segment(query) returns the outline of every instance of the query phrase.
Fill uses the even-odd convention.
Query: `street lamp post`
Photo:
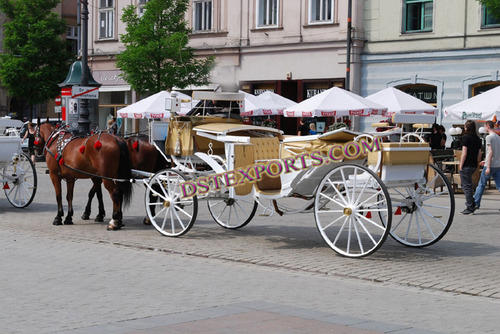
[[[345,89],[349,91],[350,91],[351,62],[351,58],[352,36],[352,0],[348,0],[348,6],[347,27],[347,37],[346,68],[346,72]]]
[[[82,60],[82,66],[81,85],[85,87],[89,84],[88,52],[88,17],[89,13],[88,8],[88,0],[79,0],[82,6],[81,13],[81,20],[82,32],[81,36]],[[81,134],[86,134],[90,132],[89,107],[89,103],[88,99],[81,99],[80,104],[78,122],[78,132]]]

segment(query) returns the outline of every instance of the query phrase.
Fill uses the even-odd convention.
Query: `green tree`
[[[139,93],[149,92],[154,93],[164,90],[169,90],[175,87],[182,88],[192,84],[208,84],[213,59],[196,57],[192,48],[188,47],[189,35],[190,31],[184,18],[185,13],[188,7],[188,0],[151,0],[146,3],[144,14],[140,18],[134,5],[129,6],[123,11],[122,20],[126,25],[126,33],[121,36],[121,40],[125,45],[127,49],[117,56],[117,66],[124,71],[123,78]]]
[[[10,96],[25,100],[31,107],[30,119],[32,116],[33,105],[44,102],[48,99],[57,96],[59,92],[58,84],[65,78],[71,57],[66,44],[62,37],[66,29],[65,23],[53,10],[61,0],[0,0],[0,9],[8,19],[4,26],[4,54],[0,54],[0,82],[7,90]]]
[[[487,8],[488,8],[488,13],[489,13],[497,18],[500,18],[500,0],[478,0],[481,4]]]

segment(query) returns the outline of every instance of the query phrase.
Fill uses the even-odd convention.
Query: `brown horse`
[[[108,191],[113,202],[113,213],[112,218],[108,225],[108,230],[116,230],[122,227],[122,206],[129,203],[132,191],[131,182],[121,182],[115,180],[131,180],[131,168],[127,145],[113,136],[105,133],[82,138],[72,138],[72,134],[62,129],[56,129],[49,123],[38,125],[35,136],[35,146],[39,149],[44,147],[47,166],[55,189],[58,211],[53,223],[55,225],[62,225],[63,209],[61,191],[61,179],[66,180],[67,188],[68,213],[63,224],[72,224],[73,208],[72,204],[75,179],[91,178],[95,182],[102,178],[105,187]]]
[[[132,168],[136,170],[153,173],[157,172],[168,167],[168,163],[162,155],[153,145],[149,143],[148,136],[142,135],[137,135],[126,138],[126,142],[128,149]],[[105,214],[104,209],[104,204],[102,198],[102,192],[100,182],[94,182],[93,186],[89,192],[88,197],[88,201],[81,219],[86,220],[90,219],[91,209],[91,204],[94,196],[97,195],[99,210],[97,215],[94,221],[102,221]],[[144,224],[151,224],[146,216],[144,219]]]

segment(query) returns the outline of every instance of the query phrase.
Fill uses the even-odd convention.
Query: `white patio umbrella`
[[[459,121],[463,122],[470,119],[475,120],[491,120],[496,113],[500,111],[500,86],[490,90],[458,103],[444,108],[445,120],[454,121]]]
[[[287,117],[337,117],[353,115],[364,116],[369,116],[373,114],[382,114],[387,111],[387,108],[377,103],[373,102],[353,93],[337,87],[333,87],[302,102],[294,106],[285,109],[284,116]]]
[[[240,111],[240,116],[249,117],[258,116],[262,116],[262,107],[259,100],[256,96],[240,90],[239,93],[244,93],[245,95],[244,107],[244,111]]]
[[[369,100],[383,105],[388,108],[387,113],[388,115],[399,114],[428,114],[435,115],[437,111],[437,108],[413,96],[393,87],[389,87],[366,97]]]
[[[268,115],[283,115],[285,109],[293,106],[298,104],[297,103],[280,95],[270,91],[266,91],[261,94],[257,96],[258,100],[262,107],[262,114],[267,116]]]
[[[166,110],[167,99],[171,98],[171,93],[166,91],[162,91],[139,101],[121,109],[117,113],[118,118],[125,118],[144,119],[142,118],[160,119],[169,118],[171,113]],[[179,114],[183,115],[191,110],[191,102],[182,102]],[[178,97],[183,101],[191,101],[191,99],[188,95],[176,92]]]

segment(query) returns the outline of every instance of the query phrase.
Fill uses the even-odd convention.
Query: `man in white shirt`
[[[497,188],[500,192],[500,136],[497,135],[494,130],[494,123],[491,121],[487,121],[485,125],[485,129],[487,130],[488,134],[486,138],[486,154],[485,161],[482,161],[480,165],[484,167],[477,187],[474,195],[474,199],[476,207],[476,209],[479,209],[482,196],[488,180],[493,177]]]

